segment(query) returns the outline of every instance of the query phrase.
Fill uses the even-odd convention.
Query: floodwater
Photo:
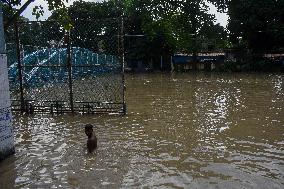
[[[222,188],[226,189],[231,188],[280,189],[284,188],[284,75],[270,74],[224,74],[187,73],[183,74],[160,74],[126,75],[128,113],[125,117],[117,116],[48,116],[22,117],[16,116],[14,121],[15,131],[16,154],[4,161],[0,162],[0,188],[121,188]],[[83,125],[87,123],[94,124],[98,139],[98,148],[94,155],[86,154],[85,144],[86,140]]]

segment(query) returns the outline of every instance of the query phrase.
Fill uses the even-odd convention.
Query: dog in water
[[[97,147],[97,138],[94,131],[93,130],[93,125],[89,124],[88,124],[86,125],[85,126],[85,134],[86,134],[88,138],[87,143],[87,148],[89,153],[92,153]]]

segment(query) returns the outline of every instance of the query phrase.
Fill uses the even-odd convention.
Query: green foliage
[[[142,61],[146,63],[152,62],[156,68],[160,66],[160,57],[163,56],[166,61],[166,67],[170,68],[170,55],[176,52],[193,52],[222,49],[228,44],[227,35],[224,28],[219,25],[214,25],[214,15],[208,14],[208,7],[205,0],[134,0],[112,0],[100,2],[93,2],[75,1],[72,6],[66,8],[65,3],[69,0],[45,0],[49,6],[49,10],[54,10],[52,16],[48,19],[58,21],[63,25],[66,30],[75,29],[80,35],[84,35],[84,39],[88,39],[90,47],[95,45],[99,41],[106,49],[110,49],[107,39],[96,39],[104,29],[104,35],[110,37],[119,34],[118,22],[115,27],[114,24],[107,21],[106,19],[124,17],[124,33],[127,35],[124,37],[126,57],[129,61]],[[227,6],[227,0],[208,0],[221,10],[225,10]],[[98,24],[92,24],[88,27],[94,31],[91,33],[86,31],[86,27],[81,25],[84,23],[78,22],[85,19],[87,24],[89,20],[97,20]],[[34,7],[33,13],[38,17],[43,14],[41,6]],[[204,43],[208,45],[204,49]],[[132,37],[138,35],[140,37]]]
[[[51,20],[56,21],[60,23],[64,28],[65,30],[70,31],[72,28],[73,27],[72,20],[68,13],[68,10],[64,8],[56,10],[52,17],[48,19]],[[55,15],[57,16],[54,16]]]
[[[10,17],[12,17],[12,15],[17,11],[8,5],[7,4],[3,4],[3,8],[2,6],[3,10],[4,22],[7,22]]]
[[[229,29],[231,34],[230,36],[231,40],[236,46],[245,47],[253,50],[253,52],[259,52],[275,50],[281,48],[283,48],[284,44],[284,1],[282,0],[231,0],[228,4],[229,15],[230,17],[228,29]]]
[[[43,8],[40,4],[39,6],[35,6],[33,9],[33,10],[32,14],[36,16],[37,19],[39,19],[41,15],[42,17],[44,12],[43,9]]]
[[[206,41],[214,44],[211,50],[215,50],[227,46],[227,34],[222,26],[213,25],[214,17],[208,13],[208,7],[204,0],[189,0],[179,1],[181,0],[167,1],[158,0],[152,1],[148,0],[142,1],[137,1],[133,0],[126,3],[127,10],[124,14],[127,19],[127,24],[125,30],[126,33],[132,35],[141,34],[145,35],[145,39],[127,39],[130,44],[128,50],[129,57],[138,57],[149,58],[146,61],[150,62],[154,59],[156,65],[161,63],[159,57],[162,56],[170,55],[177,51],[188,52],[196,52],[202,50],[202,42]],[[143,52],[136,51],[138,45],[140,49],[144,49]],[[220,1],[215,3],[221,6]],[[210,29],[212,25],[214,29]]]
[[[49,11],[51,11],[61,9],[66,9],[66,8],[65,4],[69,2],[71,0],[43,0],[47,2]],[[3,3],[11,9],[16,6],[27,3],[28,5],[34,1],[36,0],[25,0],[27,1],[19,0],[2,0]],[[37,19],[44,14],[43,7],[41,5],[33,7],[33,11],[32,14],[36,16]],[[19,9],[22,13],[24,10],[23,8],[23,10]],[[12,18],[12,15],[11,16]]]

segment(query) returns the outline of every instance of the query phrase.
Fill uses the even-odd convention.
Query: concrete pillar
[[[2,2],[0,2],[0,161],[7,157],[8,156],[14,153],[14,140],[12,124],[11,103],[10,99],[9,84],[8,78],[7,57],[5,47],[3,19],[2,4]]]

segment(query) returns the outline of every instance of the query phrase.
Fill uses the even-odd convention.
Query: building
[[[195,68],[198,70],[207,70],[209,71],[214,70],[219,66],[220,66],[224,63],[225,59],[225,53],[198,53],[196,57],[193,56],[193,54],[175,54],[172,58],[172,68],[174,72],[176,70],[181,71],[194,70]]]

